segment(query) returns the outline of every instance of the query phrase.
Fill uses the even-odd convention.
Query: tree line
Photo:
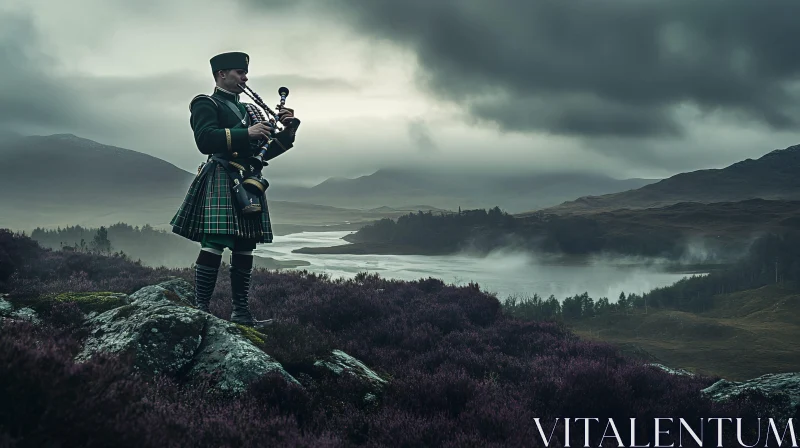
[[[85,229],[79,226],[62,228],[51,230],[39,228],[34,229],[31,234],[31,238],[35,240],[44,247],[48,247],[53,249],[57,248],[64,251],[69,251],[85,253],[103,253],[108,254],[112,253],[113,247],[109,238],[108,229],[104,225],[97,229]],[[85,238],[91,238],[89,241]],[[56,239],[59,242],[55,244]]]
[[[140,260],[149,265],[158,266],[162,265],[172,267],[189,266],[197,256],[198,244],[177,236],[171,232],[155,228],[148,224],[141,226],[134,226],[124,223],[118,223],[107,227],[91,228],[78,225],[49,229],[37,228],[32,231],[30,237],[44,247],[56,250],[83,252],[111,253],[117,251],[135,260]]]
[[[451,253],[466,249],[486,253],[499,248],[509,246],[525,250],[574,255],[584,255],[603,252],[678,259],[684,256],[686,236],[680,228],[667,225],[658,228],[644,227],[634,222],[622,221],[614,223],[587,216],[567,216],[539,214],[522,218],[515,217],[496,207],[489,210],[481,209],[434,214],[430,211],[407,214],[396,219],[385,218],[365,226],[346,239],[351,242],[368,243],[387,243],[405,246],[421,247],[443,253]],[[710,254],[723,260],[741,249],[740,243],[728,246],[716,241],[707,241],[711,248]]]
[[[604,297],[596,300],[585,293],[566,298],[561,302],[551,295],[547,300],[535,294],[530,298],[511,297],[505,301],[504,308],[507,313],[521,318],[538,320],[587,318],[609,313],[626,313],[647,308],[665,308],[691,312],[700,312],[712,309],[715,295],[754,289],[778,282],[795,289],[800,282],[800,232],[796,231],[766,234],[754,242],[746,256],[724,269],[713,271],[706,275],[694,275],[686,277],[670,286],[660,287],[643,294],[620,294],[615,304]]]

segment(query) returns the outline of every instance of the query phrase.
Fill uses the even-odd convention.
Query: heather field
[[[700,419],[769,416],[771,402],[755,394],[734,403],[719,404],[699,393],[717,378],[673,375],[625,356],[613,345],[581,339],[556,320],[527,321],[506,314],[498,299],[481,291],[478,285],[450,286],[432,278],[403,283],[360,274],[355,280],[334,280],[304,272],[255,271],[251,301],[257,318],[274,317],[280,322],[268,336],[265,349],[293,375],[300,378],[316,354],[335,347],[355,357],[390,381],[377,400],[365,401],[363,386],[345,376],[300,388],[270,376],[253,385],[244,396],[234,398],[207,393],[201,388],[184,388],[177,378],[139,376],[125,358],[97,358],[79,365],[72,360],[81,345],[83,312],[75,303],[55,303],[42,299],[53,293],[92,291],[132,292],[173,275],[193,282],[192,269],[151,269],[118,255],[67,252],[44,249],[26,236],[0,230],[0,290],[10,301],[34,307],[44,321],[40,325],[4,320],[0,326],[0,446],[138,447],[331,446],[451,446],[456,447],[545,446],[534,419],[539,418],[547,438],[560,418],[549,447],[563,446],[563,418],[598,418],[590,428],[591,446],[597,446],[611,417],[627,447],[630,439],[630,418],[636,417],[637,444],[652,446],[654,417],[683,418],[697,430]],[[220,318],[229,314],[229,284],[225,269],[221,271],[211,310]],[[583,423],[571,423],[572,446],[583,446]],[[716,427],[706,423],[705,446],[716,446]],[[723,446],[738,446],[735,431],[726,431]],[[613,438],[607,438],[602,446],[619,446]],[[676,440],[662,436],[663,447]],[[694,446],[686,435],[682,446]]]

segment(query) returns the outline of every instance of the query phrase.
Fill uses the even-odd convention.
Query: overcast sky
[[[287,103],[303,122],[294,149],[269,164],[269,179],[284,182],[318,182],[328,177],[364,175],[384,166],[419,166],[502,172],[584,169],[619,177],[665,177],[679,172],[721,167],[800,142],[800,28],[795,23],[800,7],[796,0],[660,0],[547,1],[533,0],[241,0],[225,2],[202,0],[0,0],[0,128],[27,134],[68,133],[153,155],[192,172],[204,158],[195,148],[189,123],[188,102],[194,95],[213,91],[209,58],[224,51],[243,51],[251,54],[250,86],[273,107],[281,84],[292,89]]]

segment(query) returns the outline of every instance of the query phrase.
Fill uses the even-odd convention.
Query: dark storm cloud
[[[797,52],[800,30],[795,19],[800,13],[800,2],[793,0],[758,2],[750,0],[619,0],[597,1],[470,0],[329,0],[304,3],[319,14],[329,14],[330,20],[342,19],[362,32],[411,47],[418,56],[425,85],[433,95],[461,104],[476,118],[491,120],[508,130],[537,130],[587,136],[660,136],[681,134],[681,122],[673,113],[675,105],[690,104],[705,112],[728,113],[732,119],[758,122],[782,131],[800,128],[799,94],[791,85],[799,80],[800,62]]]
[[[41,51],[37,33],[29,16],[5,12],[0,18],[0,64],[3,68],[4,76],[0,77],[0,128],[12,130],[17,126],[36,124],[42,125],[67,124],[75,124],[76,116],[70,113],[70,107],[79,104],[75,95],[71,95],[62,85],[49,78],[48,74],[56,64],[51,57]]]
[[[190,99],[200,93],[210,93],[213,89],[213,79],[210,72],[169,72],[139,76],[96,76],[80,74],[59,75],[59,61],[49,53],[44,30],[37,28],[33,15],[22,13],[4,13],[0,18],[0,63],[5,73],[0,79],[0,132],[18,132],[24,134],[47,134],[65,132],[85,137],[94,137],[108,141],[116,141],[120,138],[130,146],[147,148],[160,141],[173,139],[164,146],[175,145],[174,138],[162,133],[175,118],[166,110],[178,110],[175,105],[180,105],[178,123],[184,125]],[[341,79],[308,77],[296,75],[253,76],[250,84],[265,98],[274,98],[277,103],[277,94],[261,90],[261,86],[276,86],[279,81],[305,92],[312,91],[358,91],[358,86]],[[149,128],[166,136],[149,138],[136,129]]]
[[[153,84],[148,85],[133,78],[109,79],[58,75],[58,64],[54,57],[46,52],[47,45],[41,40],[41,34],[34,25],[31,15],[8,13],[0,17],[0,59],[5,75],[0,78],[0,129],[24,134],[31,133],[50,133],[67,132],[81,135],[112,126],[116,120],[109,113],[115,110],[109,106],[114,98],[128,94],[141,96],[142,91],[153,91]],[[178,82],[170,86],[180,86]],[[140,86],[145,89],[136,91]]]
[[[499,125],[503,129],[523,132],[533,128],[563,134],[620,136],[637,137],[678,135],[680,131],[668,108],[626,104],[610,99],[588,94],[543,94],[536,96],[515,96],[504,94],[475,100],[470,103],[470,110],[475,121],[488,120]]]

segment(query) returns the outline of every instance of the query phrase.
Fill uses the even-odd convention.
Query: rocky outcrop
[[[147,286],[124,298],[115,296],[121,305],[101,313],[91,312],[86,322],[89,335],[76,359],[83,362],[100,353],[130,355],[137,370],[147,374],[165,374],[185,383],[201,383],[210,376],[214,378],[214,387],[221,392],[238,394],[244,391],[250,383],[267,374],[276,374],[287,382],[302,387],[301,383],[284,369],[282,365],[263,350],[264,342],[269,336],[193,308],[193,285],[181,279],[173,279],[156,285]],[[331,354],[313,363],[317,369],[335,375],[352,374],[375,394],[379,393],[386,381],[358,360],[340,350],[332,350]]]
[[[700,392],[716,401],[725,401],[736,399],[749,392],[754,391],[761,392],[780,408],[776,410],[781,413],[783,418],[800,417],[800,373],[796,372],[789,373],[767,374],[742,382],[734,382],[722,379]]]
[[[742,382],[737,382],[721,379],[700,392],[715,401],[733,401],[743,398],[743,396],[754,392],[763,394],[771,407],[772,416],[785,418],[800,417],[800,372],[793,372],[789,373],[767,374]],[[658,369],[674,375],[685,376],[695,376],[691,372],[681,369],[671,368],[659,363],[647,363],[646,366]]]
[[[270,340],[271,336],[200,311],[194,307],[194,290],[192,284],[182,279],[174,278],[161,283],[144,287],[130,295],[108,292],[68,292],[33,298],[12,299],[0,294],[0,324],[4,321],[29,321],[35,324],[41,323],[36,310],[45,311],[58,304],[75,303],[83,314],[82,333],[87,335],[76,361],[84,362],[99,354],[111,354],[129,356],[136,370],[146,375],[166,375],[186,384],[211,384],[215,390],[226,393],[239,394],[251,383],[265,375],[273,374],[294,385],[303,387],[323,377],[349,375],[357,379],[367,392],[366,400],[373,400],[380,392],[387,381],[357,359],[339,350],[332,350],[325,356],[309,356],[308,364],[298,370],[308,373],[299,376],[300,382],[265,350],[281,338]]]
[[[163,283],[142,288],[128,298],[127,304],[96,315],[88,319],[90,334],[77,360],[86,360],[99,353],[112,353],[132,355],[136,369],[149,374],[165,374],[189,383],[199,383],[209,375],[216,377],[216,387],[223,392],[241,393],[253,381],[266,374],[275,373],[292,383],[299,384],[278,362],[254,345],[245,335],[246,330],[237,325],[196,309],[192,305],[194,300],[192,285],[181,279],[174,279]]]

